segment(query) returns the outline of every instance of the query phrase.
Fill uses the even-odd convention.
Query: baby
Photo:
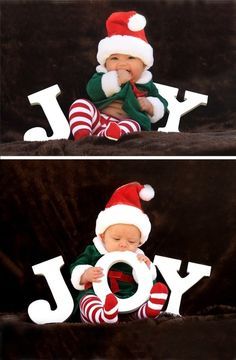
[[[96,73],[92,77],[87,85],[87,92],[91,100],[83,99],[76,100],[71,106],[69,112],[69,122],[71,130],[75,140],[91,135],[102,136],[115,141],[119,139],[122,135],[143,130],[151,130],[151,123],[155,123],[163,117],[168,105],[166,100],[160,95],[152,80],[152,74],[148,70],[153,64],[153,50],[146,38],[144,30],[146,24],[146,20],[143,15],[138,14],[134,11],[118,12],[112,13],[106,22],[108,36],[100,41],[98,45],[97,59],[99,64],[96,69]]]
[[[164,284],[155,281],[157,275],[155,266],[139,247],[147,240],[151,229],[151,225],[148,216],[143,213],[141,206],[140,199],[147,201],[151,200],[154,196],[154,189],[149,185],[143,185],[136,182],[126,184],[115,191],[106,206],[105,210],[100,212],[97,218],[96,225],[96,236],[93,240],[93,244],[87,246],[85,250],[76,260],[71,266],[71,281],[73,285],[79,292],[75,300],[75,311],[79,308],[82,322],[99,324],[102,323],[116,323],[118,320],[118,302],[114,293],[121,298],[127,298],[133,295],[137,291],[138,285],[135,280],[135,272],[129,264],[122,263],[118,263],[112,266],[108,273],[109,284],[112,292],[106,296],[104,305],[95,294],[92,287],[92,282],[99,282],[103,275],[103,269],[95,266],[97,262],[104,254],[115,251],[129,251],[134,252],[139,260],[145,262],[148,268],[151,273],[154,284],[150,292],[150,299],[145,303],[133,314],[133,318],[141,319],[149,317],[156,318],[159,314],[164,305],[168,295],[168,289]]]

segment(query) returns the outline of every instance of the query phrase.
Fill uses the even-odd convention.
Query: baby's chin
[[[127,252],[125,251],[135,252],[135,250],[127,249],[120,249],[116,251]]]

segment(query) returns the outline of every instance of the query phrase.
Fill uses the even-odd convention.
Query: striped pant
[[[118,302],[114,294],[107,294],[104,306],[101,301],[97,296],[92,294],[90,295],[86,295],[81,299],[80,304],[80,312],[81,320],[86,323],[100,324],[103,323],[116,323],[118,320]]]
[[[118,303],[115,295],[112,293],[108,294],[105,300],[105,304],[103,305],[100,299],[95,295],[86,295],[81,299],[80,304],[80,313],[82,322],[97,324],[106,323],[114,323],[118,322]],[[168,295],[168,289],[164,284],[160,283],[156,283],[152,288],[150,294],[149,300],[141,306],[138,310],[131,314],[130,319],[135,319],[156,318],[160,313],[167,299]]]
[[[86,99],[77,99],[71,106],[69,112],[69,123],[74,139],[77,140],[92,135],[100,136],[104,136],[112,140],[118,140],[122,135],[134,132],[141,131],[140,125],[135,121],[131,119],[126,119],[120,120],[116,118],[112,117],[101,112],[91,102]]]
[[[142,305],[140,307],[136,312],[135,314],[134,314],[137,319],[152,318],[157,318],[160,313],[167,299],[168,295],[168,288],[163,284],[159,282],[154,285],[153,286],[150,293],[150,297],[148,301]]]

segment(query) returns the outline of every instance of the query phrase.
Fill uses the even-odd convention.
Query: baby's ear
[[[104,238],[104,233],[100,234],[99,235],[99,236],[103,242]]]

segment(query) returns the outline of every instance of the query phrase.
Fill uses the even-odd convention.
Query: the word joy
[[[36,275],[42,275],[45,277],[52,294],[57,305],[56,309],[52,310],[48,301],[40,299],[31,303],[28,308],[28,314],[32,321],[38,324],[53,323],[64,322],[71,314],[74,307],[73,299],[63,278],[60,269],[64,263],[62,256],[59,256],[33,266],[33,270]],[[123,262],[129,264],[134,270],[138,286],[136,293],[129,298],[123,299],[118,298],[119,313],[125,313],[134,311],[139,308],[142,304],[148,300],[153,283],[151,273],[145,263],[138,261],[136,254],[129,251],[123,252],[116,252],[108,253],[101,257],[95,266],[99,266],[103,268],[104,275],[101,282],[93,284],[94,291],[103,302],[107,294],[111,292],[107,278],[108,270],[116,263]],[[205,276],[210,276],[211,268],[210,266],[189,262],[187,269],[187,276],[181,278],[178,272],[181,265],[181,260],[155,255],[153,263],[156,265],[164,278],[170,290],[170,295],[166,311],[171,313],[178,314],[183,294],[201,279]]]
[[[68,139],[70,135],[70,128],[67,119],[64,114],[57,101],[57,97],[61,92],[58,85],[53,85],[53,86],[37,92],[28,96],[29,101],[31,105],[40,105],[42,108],[45,114],[53,132],[52,136],[48,137],[46,131],[41,127],[35,127],[28,130],[24,135],[24,141],[40,141],[62,139]],[[178,88],[173,87],[156,83],[155,85],[158,89],[160,94],[168,101],[168,111],[169,113],[166,125],[167,126],[158,128],[158,131],[167,132],[179,132],[179,125],[181,116],[182,116],[201,105],[207,105],[208,97],[209,96],[189,91],[185,91],[183,102],[179,102],[176,98],[178,94]]]

